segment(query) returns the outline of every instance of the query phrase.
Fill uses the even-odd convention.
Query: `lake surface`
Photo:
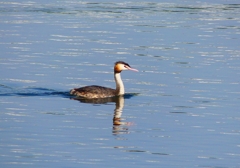
[[[148,1],[84,1],[70,0],[53,2],[44,0],[22,1],[5,1],[0,2],[0,126],[0,167],[103,167],[165,167],[240,168],[240,5],[239,1],[212,0],[208,1],[185,1],[175,0],[170,2]],[[140,72],[123,72],[122,76],[127,94],[113,100],[97,101],[76,100],[67,93],[72,88],[95,84],[114,88],[113,63],[119,60],[125,61]]]

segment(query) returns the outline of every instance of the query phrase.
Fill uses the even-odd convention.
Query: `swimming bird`
[[[138,70],[130,67],[131,66],[127,63],[122,61],[117,61],[114,66],[114,77],[116,85],[116,89],[109,88],[101,86],[95,85],[87,86],[79,88],[75,88],[71,90],[70,89],[70,94],[79,97],[92,99],[93,98],[103,98],[112,97],[120,95],[122,95],[125,93],[123,81],[122,81],[120,73],[124,70],[130,70],[138,72]]]

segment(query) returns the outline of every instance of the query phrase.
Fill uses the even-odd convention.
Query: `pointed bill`
[[[133,71],[138,72],[138,70],[133,68],[128,67],[128,70],[132,70]]]

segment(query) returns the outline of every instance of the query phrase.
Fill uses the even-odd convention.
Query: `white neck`
[[[119,95],[123,95],[125,91],[124,90],[124,85],[122,81],[120,73],[114,73],[114,77],[116,84],[116,94]]]

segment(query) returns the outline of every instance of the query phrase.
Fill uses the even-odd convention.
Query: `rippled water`
[[[46,1],[26,1],[6,1],[0,2],[0,47],[1,51],[0,62],[0,167],[24,167],[28,166],[41,167],[147,167],[222,167],[235,168],[240,167],[240,116],[239,112],[240,88],[240,3],[236,1],[180,1],[176,0],[171,2],[147,1],[77,1],[73,0],[52,2]],[[69,95],[68,91],[72,88],[95,84],[111,87],[115,87],[112,70],[113,62],[121,60],[129,63],[133,68],[137,68],[140,72],[123,72],[122,76],[128,93],[123,97],[95,101],[77,100]]]

